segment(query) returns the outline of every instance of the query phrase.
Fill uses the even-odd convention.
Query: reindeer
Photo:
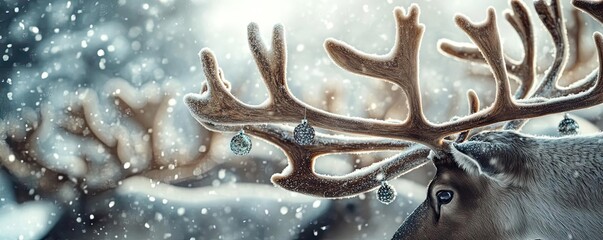
[[[588,239],[603,236],[603,161],[602,134],[557,137],[540,137],[520,133],[522,126],[531,118],[595,106],[603,102],[603,34],[594,33],[599,66],[592,73],[568,87],[559,87],[557,83],[565,69],[569,53],[567,32],[558,2],[535,1],[535,10],[554,41],[555,53],[552,64],[536,87],[535,46],[530,15],[522,1],[510,0],[511,10],[506,13],[506,18],[522,40],[524,56],[521,62],[504,55],[499,36],[494,9],[489,8],[485,22],[476,24],[459,14],[454,20],[476,45],[461,44],[450,41],[441,41],[438,46],[441,51],[456,58],[484,64],[489,67],[495,80],[496,94],[493,105],[480,110],[478,95],[472,89],[467,93],[470,112],[468,116],[438,124],[432,123],[424,117],[418,77],[418,52],[424,28],[419,22],[419,7],[413,4],[407,11],[399,7],[394,10],[396,25],[396,40],[390,53],[382,56],[363,53],[340,41],[329,39],[325,42],[326,51],[334,62],[347,71],[392,83],[400,87],[407,97],[408,117],[402,122],[341,116],[312,107],[293,96],[286,83],[286,51],[283,26],[275,26],[269,51],[261,41],[257,25],[251,23],[248,28],[250,47],[270,96],[264,103],[254,106],[243,103],[230,93],[230,83],[226,80],[212,52],[205,48],[199,53],[206,78],[200,94],[187,94],[184,99],[196,120],[210,130],[222,132],[237,132],[242,129],[245,133],[267,140],[282,149],[288,158],[288,167],[280,174],[273,175],[272,182],[285,189],[310,195],[329,198],[349,197],[375,189],[385,181],[395,178],[429,162],[436,166],[437,172],[429,186],[427,198],[404,222],[395,234],[393,239],[519,239],[534,238],[557,239],[567,238]],[[316,158],[325,154],[380,151],[399,150],[399,154],[342,176],[328,176],[317,174],[313,169]],[[310,142],[299,144],[286,123],[298,123],[301,119],[318,128],[368,137],[327,135],[318,132]],[[603,2],[572,1],[574,6],[603,22]],[[510,79],[518,80],[520,86],[511,94]]]

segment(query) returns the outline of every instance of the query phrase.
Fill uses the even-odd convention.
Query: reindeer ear
[[[452,144],[451,148],[455,160],[463,169],[470,171],[476,171],[489,177],[499,180],[508,179],[508,177],[513,176],[513,170],[516,169],[518,159],[513,158],[513,150],[510,146],[505,144],[480,141],[470,141],[458,144]]]

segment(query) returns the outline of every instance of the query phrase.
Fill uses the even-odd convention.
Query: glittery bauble
[[[578,134],[579,128],[579,126],[577,122],[566,114],[563,120],[559,123],[558,128],[559,133],[563,136],[572,135]]]
[[[397,194],[396,192],[387,182],[383,181],[377,192],[377,197],[380,202],[386,204],[388,204],[392,203],[395,199]]]
[[[315,133],[314,129],[308,124],[307,120],[304,119],[299,125],[295,127],[294,132],[294,138],[295,142],[301,145],[308,145],[312,143],[314,139]]]
[[[230,148],[233,153],[237,155],[245,155],[249,153],[252,147],[252,143],[250,138],[242,131],[239,132],[239,133],[232,138],[230,144]]]

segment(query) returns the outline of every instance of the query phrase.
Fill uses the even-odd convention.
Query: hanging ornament
[[[389,185],[386,181],[382,181],[380,186],[377,192],[377,197],[380,202],[384,204],[388,204],[392,203],[395,199],[397,194],[396,192],[391,185]]]
[[[301,124],[297,125],[294,130],[294,141],[300,145],[308,145],[312,143],[314,139],[315,133],[314,129],[310,126],[305,118],[301,121]]]
[[[239,133],[232,138],[230,144],[230,148],[233,153],[237,155],[245,155],[249,153],[252,147],[252,143],[250,138],[249,136],[245,134],[243,130],[242,129]]]
[[[565,114],[564,119],[559,123],[558,128],[558,132],[563,136],[574,135],[578,134],[579,130],[579,126],[577,122],[567,114]]]

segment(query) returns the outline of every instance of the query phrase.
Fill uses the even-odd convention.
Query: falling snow
[[[0,7],[0,183],[0,239],[373,239],[387,239],[424,198],[432,170],[423,167],[418,176],[388,180],[388,188],[378,196],[377,190],[347,199],[324,199],[291,192],[272,186],[272,174],[283,172],[287,161],[280,149],[255,138],[239,139],[236,157],[230,150],[230,138],[206,130],[191,115],[182,100],[185,93],[199,92],[205,79],[197,54],[204,46],[213,49],[233,94],[247,104],[262,104],[268,95],[249,52],[245,30],[248,22],[255,21],[267,36],[273,24],[280,23],[285,26],[289,55],[287,69],[289,87],[295,96],[313,106],[341,115],[399,120],[405,117],[406,104],[396,104],[402,94],[400,87],[364,78],[335,67],[324,51],[323,40],[329,37],[346,40],[366,52],[387,53],[393,41],[391,11],[395,5],[408,6],[410,2],[327,1],[320,4],[307,1],[217,1],[177,0],[141,1],[129,0],[107,1],[29,1],[5,0]],[[469,73],[463,63],[447,61],[434,49],[440,37],[466,41],[466,36],[453,26],[452,15],[458,11],[470,14],[459,0],[445,8],[433,3],[423,5],[421,21],[428,29],[421,47],[421,75],[426,115],[431,121],[440,122],[467,112],[464,95],[469,87],[483,90],[492,87],[488,81],[462,82],[469,75],[482,74],[479,69]],[[370,155],[329,155],[316,161],[316,172],[339,176],[387,157],[389,152]],[[297,131],[302,145],[314,144],[314,130],[310,123]],[[577,115],[576,120],[601,123],[599,110]],[[591,132],[599,126],[580,121],[580,132]],[[515,38],[504,42],[512,53],[520,54],[521,48],[512,44]],[[480,13],[487,7],[485,2],[471,7]],[[571,172],[573,178],[583,177],[581,172]],[[484,102],[493,101],[484,90]],[[499,10],[506,6],[502,1],[496,5]]]

